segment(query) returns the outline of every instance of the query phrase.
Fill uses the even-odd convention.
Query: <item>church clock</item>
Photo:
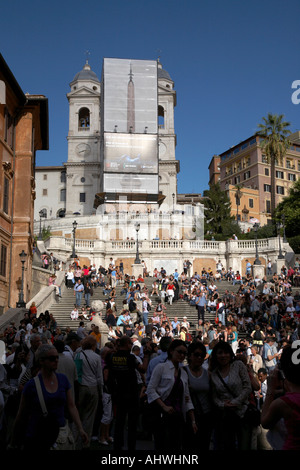
[[[86,157],[90,154],[91,150],[90,146],[87,144],[83,143],[76,145],[76,153],[77,155],[82,157]]]

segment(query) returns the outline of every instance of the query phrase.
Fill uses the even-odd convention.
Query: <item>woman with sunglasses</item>
[[[194,433],[198,432],[194,415],[194,407],[190,396],[188,384],[188,376],[182,365],[187,353],[187,348],[184,341],[177,339],[172,341],[168,349],[167,361],[158,364],[153,371],[147,389],[147,399],[157,417],[154,432],[153,430],[156,451],[169,451],[180,452],[183,447],[183,439],[186,417],[188,415],[190,419],[190,425]]]
[[[34,377],[26,383],[22,392],[21,400],[17,416],[15,421],[12,440],[12,447],[20,447],[24,450],[50,450],[55,443],[60,429],[66,426],[66,418],[65,411],[66,407],[69,416],[77,428],[83,443],[88,444],[88,437],[82,426],[77,408],[74,403],[70,384],[65,374],[56,373],[59,358],[58,352],[54,346],[49,344],[42,344],[36,352],[36,360],[39,365],[39,370],[36,376],[40,384],[49,418],[47,425],[43,415],[36,384]],[[24,437],[23,441],[20,446],[20,436]],[[46,428],[44,431],[41,423],[44,423]]]
[[[205,450],[203,451],[209,450],[212,432],[212,409],[210,395],[210,382],[207,368],[203,367],[203,363],[207,355],[206,347],[201,341],[193,341],[188,347],[187,359],[188,365],[184,367],[188,375],[190,395],[194,406],[194,412],[197,429],[196,433],[192,432],[192,427],[189,418],[187,419],[185,437],[185,450]]]

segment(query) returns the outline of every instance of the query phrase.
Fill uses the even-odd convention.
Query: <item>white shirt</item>
[[[157,364],[153,371],[149,382],[147,388],[147,395],[148,403],[152,403],[159,398],[163,401],[168,397],[171,391],[175,381],[174,372],[175,374],[175,367],[171,361],[169,359],[165,362]],[[183,384],[184,390],[182,401],[182,407],[184,414],[188,411],[194,408],[190,396],[188,384],[188,377],[186,371],[180,367],[181,375],[181,379]]]

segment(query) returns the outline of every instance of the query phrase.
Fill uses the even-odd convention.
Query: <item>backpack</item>
[[[261,341],[262,340],[262,336],[260,331],[258,330],[256,330],[254,334],[253,339],[257,341]]]

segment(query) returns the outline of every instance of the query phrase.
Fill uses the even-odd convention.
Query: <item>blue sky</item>
[[[300,26],[300,0],[253,0],[249,1],[233,0],[116,0],[112,2],[101,0],[54,0],[50,2],[15,0],[1,3],[1,53],[25,93],[43,94],[49,99],[49,151],[37,152],[37,165],[60,165],[67,160],[68,106],[66,95],[69,91],[69,84],[85,62],[87,49],[92,70],[100,77],[103,57],[111,57],[155,60],[159,55],[163,65],[174,81],[177,94],[177,105],[175,109],[175,129],[177,136],[176,158],[181,162],[178,177],[178,192],[202,192],[208,188],[208,166],[213,155],[224,151],[255,133],[257,125],[268,112],[283,114],[293,132],[300,129],[300,106],[292,103],[292,82],[300,79]]]

